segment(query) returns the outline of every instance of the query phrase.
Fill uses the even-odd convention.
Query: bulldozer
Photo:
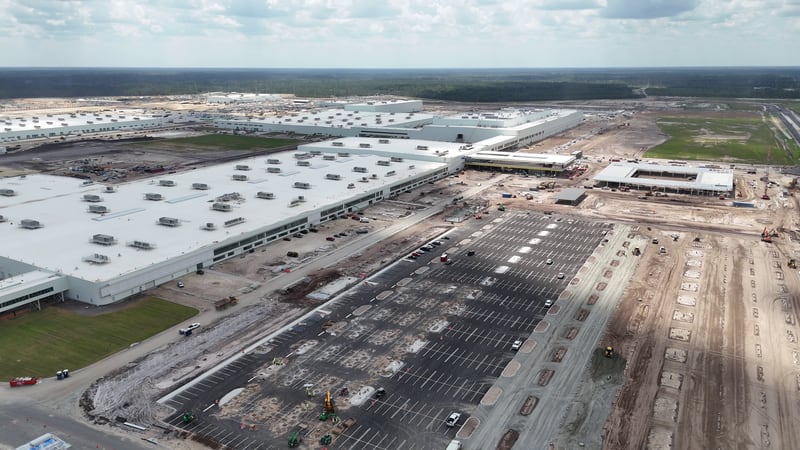
[[[194,421],[195,420],[195,416],[192,411],[185,411],[181,417],[181,422],[184,424],[188,424]]]
[[[605,346],[603,353],[606,358],[613,358],[615,354],[614,348],[611,346],[607,346],[606,348]]]

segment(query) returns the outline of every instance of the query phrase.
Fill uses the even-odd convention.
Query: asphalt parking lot
[[[610,225],[558,216],[509,212],[492,220],[477,220],[436,239],[441,243],[416,259],[403,258],[254,350],[242,353],[239,358],[178,392],[166,403],[177,411],[166,421],[221,445],[239,449],[286,448],[289,433],[298,430],[306,442],[315,442],[334,427],[331,421],[319,421],[324,395],[330,389],[339,419],[355,418],[355,424],[335,435],[330,449],[443,449],[516,354],[511,344],[528,337],[547,311],[546,300],[555,301],[588,256],[602,241]],[[445,420],[454,410],[463,413],[456,427],[446,427]],[[180,415],[190,409],[197,418],[183,425]],[[375,388],[384,387],[387,395],[375,399]],[[226,404],[230,391],[246,388]]]

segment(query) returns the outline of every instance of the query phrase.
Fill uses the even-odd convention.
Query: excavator
[[[761,234],[761,241],[769,243],[773,242],[770,234],[767,228],[765,227]]]

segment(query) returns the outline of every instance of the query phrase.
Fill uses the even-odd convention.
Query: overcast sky
[[[437,68],[446,67],[570,67],[717,66],[800,65],[800,0],[62,0],[0,0],[0,66],[205,67]]]

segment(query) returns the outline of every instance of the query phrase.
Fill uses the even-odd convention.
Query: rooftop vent
[[[21,220],[19,225],[21,228],[30,229],[35,229],[42,228],[43,224],[37,220],[29,219],[25,219]]]
[[[89,205],[88,212],[92,213],[96,213],[103,214],[110,212],[109,208],[103,205]]]
[[[274,199],[275,197],[274,193],[270,192],[259,191],[256,195],[257,198],[264,199]]]
[[[216,229],[216,227],[214,223],[209,222],[207,223],[200,228],[207,231],[212,231]]]
[[[341,180],[341,175],[337,174],[326,174],[326,179],[331,180]]]
[[[94,194],[84,194],[83,196],[83,200],[87,202],[101,202],[102,200],[103,199],[99,196]]]
[[[267,169],[267,173],[281,173],[281,168],[277,167],[268,167]],[[298,163],[299,165],[299,162]]]
[[[5,196],[15,196],[16,194],[16,192],[12,189],[0,189],[0,195]]]
[[[143,241],[135,240],[127,243],[127,247],[128,246],[139,249],[147,250],[151,250],[156,248],[155,244],[149,242]]]
[[[374,174],[371,174],[370,178],[373,179],[378,179],[378,175],[373,173]]]
[[[245,175],[239,174],[235,174],[230,178],[235,181],[247,181],[248,179],[249,178]]]
[[[267,159],[267,164],[281,164],[281,161],[278,159]]]
[[[403,162],[403,158],[401,157],[391,157],[390,160],[392,162]]]
[[[343,158],[345,158],[350,157],[350,153],[346,152],[341,152],[337,153],[338,157]]]
[[[409,170],[414,169],[415,169],[415,165],[411,164],[413,165],[409,165]]]
[[[159,186],[172,187],[176,186],[176,183],[172,180],[159,180]]]
[[[365,173],[367,172],[367,168],[365,167],[361,167],[355,166],[357,167],[353,167],[353,171],[356,172],[361,173]]]
[[[318,156],[322,154],[323,153],[319,150],[311,150],[310,153],[313,156]]]
[[[234,226],[245,222],[245,218],[241,217],[238,217],[224,222],[224,226],[227,227]]]
[[[371,144],[367,143],[360,143],[359,146],[361,148],[370,148],[371,146]]]
[[[344,145],[343,142],[335,141],[333,143],[332,141],[332,146],[342,147]]]
[[[226,203],[213,203],[212,207],[211,208],[212,210],[224,212],[228,212],[232,211],[232,207],[230,204]]]
[[[382,144],[388,144],[390,143],[389,139],[379,139],[379,141],[378,142]]]
[[[298,196],[298,197],[290,201],[290,207],[293,207],[305,202],[306,202],[306,200],[304,196]]]
[[[251,170],[251,167],[248,165],[236,165],[235,168],[237,170],[243,171],[247,171]]]
[[[336,156],[334,155],[324,155],[323,158],[323,160],[330,161],[332,161],[336,159]]]
[[[163,195],[158,193],[147,193],[146,192],[145,197],[146,200],[159,201],[164,199]]]
[[[355,188],[355,184],[353,183],[349,183],[347,187],[349,189],[353,189]]]
[[[299,152],[294,154],[294,158],[297,159],[307,159],[311,157],[311,156],[309,153],[305,152]]]
[[[298,161],[297,161],[296,165],[299,166],[307,167],[311,166],[311,165],[310,161],[302,160]]]
[[[93,254],[88,256],[83,257],[81,261],[88,262],[94,264],[105,264],[109,262],[109,260],[108,256],[96,253]]]
[[[199,190],[207,190],[210,188],[208,184],[204,183],[193,183],[192,185],[192,189]]]
[[[377,165],[382,166],[388,166],[392,163],[388,160],[378,160],[377,163]]]
[[[370,182],[368,181],[370,180],[366,177],[360,177],[362,178],[358,181],[364,183]]]
[[[394,171],[388,171],[385,175],[386,177],[390,177],[396,175],[396,172]]]
[[[306,182],[295,182],[294,185],[295,188],[304,189],[311,189],[311,184]]]
[[[176,227],[180,225],[180,220],[176,218],[166,217],[160,217],[157,223],[160,225],[172,227]]]
[[[90,242],[103,245],[112,245],[116,244],[116,240],[113,236],[109,235],[101,234],[94,234]]]
[[[418,150],[422,150],[424,151],[428,150],[428,146],[419,145],[415,148]]]

